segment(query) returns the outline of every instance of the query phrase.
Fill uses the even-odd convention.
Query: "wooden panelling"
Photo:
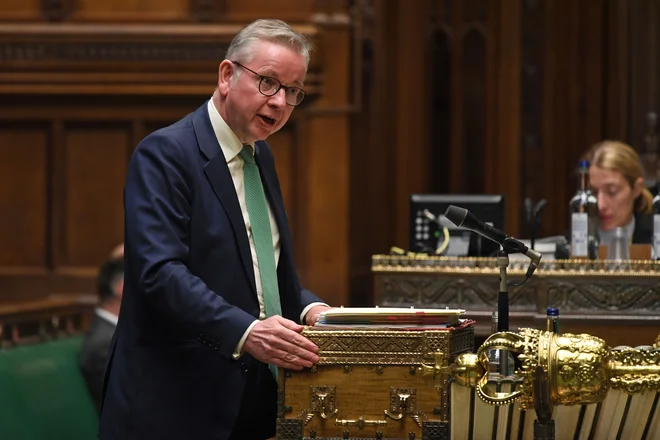
[[[284,199],[285,206],[289,220],[290,229],[295,227],[292,223],[292,218],[295,218],[294,212],[296,207],[294,197],[294,185],[299,184],[296,174],[298,165],[296,162],[296,151],[299,146],[295,144],[295,122],[290,120],[281,130],[270,137],[268,141],[275,158],[276,167]]]
[[[397,58],[392,48],[396,37],[396,16],[385,2],[374,2],[372,8],[364,9],[364,20],[359,25],[364,39],[362,43],[364,49],[363,70],[360,78],[362,95],[356,97],[361,107],[359,111],[352,114],[351,125],[350,178],[350,258],[351,300],[353,305],[367,306],[372,304],[372,275],[370,271],[370,261],[373,254],[386,252],[392,244],[403,245],[395,241],[394,189],[396,184],[394,161],[394,145],[392,141],[396,132],[396,115],[394,111],[380,111],[392,107],[391,93],[384,93],[381,89],[384,84],[396,84],[396,72],[391,67]]]
[[[497,31],[493,36],[497,49],[496,64],[490,68],[497,87],[496,92],[490,95],[491,99],[487,104],[491,108],[489,124],[494,125],[493,131],[496,141],[492,143],[487,142],[490,160],[486,165],[491,177],[481,192],[505,195],[505,230],[508,235],[520,237],[521,188],[522,190],[521,173],[522,162],[520,145],[521,139],[521,50],[522,46],[521,17],[522,0],[505,0],[499,3],[497,14],[493,17],[496,22],[494,27]]]
[[[506,198],[506,231],[512,235],[518,232],[521,197],[520,105],[521,45],[521,1],[455,1],[425,0],[416,3],[415,9],[402,1],[380,2],[364,2],[364,73],[361,96],[362,112],[354,115],[351,157],[351,246],[352,299],[360,305],[374,304],[371,296],[370,255],[387,252],[391,246],[408,247],[409,203],[411,192],[504,194]]]
[[[276,1],[264,0],[64,0],[56,2],[47,2],[36,0],[4,0],[0,5],[0,20],[33,21],[44,19],[49,21],[127,23],[170,22],[235,22],[246,23],[263,17],[276,17],[294,23],[309,22],[315,13],[328,14],[339,13],[344,14],[348,7],[348,2],[344,0],[321,1],[315,0],[280,0]]]
[[[189,0],[108,0],[104,1],[94,0],[76,0],[75,8],[69,19],[75,21],[108,21],[129,22],[160,21],[188,21],[190,17]]]
[[[40,0],[3,0],[0,4],[0,20],[14,21],[25,20],[37,20],[41,18],[40,9]]]
[[[316,57],[324,68],[326,93],[321,94],[314,106],[310,108],[305,130],[306,139],[300,143],[299,167],[301,184],[307,187],[299,207],[300,213],[299,218],[305,225],[300,238],[307,248],[298,262],[303,265],[302,282],[313,289],[317,289],[323,299],[335,305],[346,305],[349,301],[349,271],[348,267],[349,245],[349,201],[350,197],[349,164],[349,130],[350,70],[351,64],[349,54],[336,48],[350,48],[350,27],[346,24],[337,24],[320,28],[323,33],[322,44],[317,45]],[[305,243],[315,243],[311,247]]]
[[[396,129],[394,138],[386,140],[394,150],[395,206],[394,216],[396,223],[396,243],[406,246],[408,238],[409,207],[410,193],[426,191],[433,166],[427,160],[431,146],[427,134],[429,121],[431,117],[428,112],[429,102],[427,93],[429,77],[427,51],[430,5],[427,1],[418,2],[416,8],[410,8],[405,1],[397,1],[394,11],[396,27],[400,30],[394,34],[394,46],[390,49],[395,51],[394,67],[396,76],[392,84],[380,84],[376,91],[384,93],[391,93],[393,99],[387,107],[377,109],[380,113],[393,111],[396,119]]]
[[[63,169],[57,171],[64,181],[61,216],[62,234],[58,261],[60,266],[89,266],[106,258],[110,249],[123,241],[123,186],[127,161],[126,154],[131,138],[129,125],[107,126],[96,123],[73,123],[64,125]]]
[[[264,16],[285,19],[313,40],[315,46],[305,86],[309,96],[285,128],[270,139],[276,158],[302,282],[331,304],[348,304],[349,132],[351,61],[351,31],[348,1],[288,0],[284,1],[240,0],[207,1],[201,0],[149,0],[21,2],[11,1],[0,7],[0,159],[0,188],[0,211],[16,213],[1,220],[0,275],[0,302],[16,298],[38,298],[55,293],[91,293],[97,268],[123,236],[123,208],[122,197],[126,167],[132,151],[144,137],[195,110],[211,96],[217,79],[217,67],[234,35],[248,22]],[[28,128],[16,128],[18,120]]]
[[[14,213],[0,220],[0,302],[35,299],[54,294],[94,294],[94,278],[98,267],[114,246],[123,240],[123,205],[122,196],[125,169],[131,152],[148,129],[159,128],[179,118],[204,101],[201,97],[168,99],[156,97],[84,96],[5,95],[0,97],[0,211]]]
[[[10,268],[43,268],[46,264],[47,226],[48,199],[47,194],[47,177],[49,173],[49,162],[48,145],[49,135],[48,126],[42,123],[28,124],[9,124],[0,122],[0,212],[0,271],[4,272]]]
[[[123,240],[123,190],[126,166],[134,148],[144,136],[177,120],[204,103],[205,97],[182,101],[147,98],[116,97],[102,100],[103,104],[94,98],[72,98],[64,108],[58,99],[5,96],[6,107],[0,106],[0,121],[4,121],[0,135],[1,177],[13,180],[0,189],[0,209],[17,213],[0,230],[3,234],[2,265],[0,269],[0,302],[24,294],[32,298],[55,293],[93,292],[93,279],[96,269],[115,245]],[[269,139],[275,156],[302,278],[307,286],[330,302],[347,298],[346,239],[337,238],[346,233],[348,186],[346,148],[337,148],[345,140],[347,125],[340,115],[310,117],[307,110],[300,108],[284,128]],[[35,120],[23,126],[8,121]],[[308,129],[309,121],[314,121],[313,130]],[[317,148],[302,148],[310,144]]]
[[[275,2],[268,0],[224,0],[226,7],[226,19],[233,21],[249,21],[263,17],[276,17],[292,23],[310,21],[315,12],[316,0],[279,0]],[[341,12],[345,12],[344,8]]]

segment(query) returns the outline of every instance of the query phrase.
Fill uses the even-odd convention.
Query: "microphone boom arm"
[[[494,227],[479,220],[466,209],[450,205],[445,212],[445,217],[457,226],[470,230],[501,245],[503,251],[509,254],[519,253],[528,257],[531,261],[527,271],[525,275],[525,279],[520,283],[511,285],[517,286],[522,285],[525,281],[531,277],[536,269],[540,264],[542,255],[534,249],[529,248],[524,244],[518,240],[508,235]]]

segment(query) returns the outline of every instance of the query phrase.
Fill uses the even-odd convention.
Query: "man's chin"
[[[274,128],[270,130],[268,130],[260,129],[255,131],[253,134],[255,141],[258,140],[265,140],[270,136],[279,130],[279,128]]]

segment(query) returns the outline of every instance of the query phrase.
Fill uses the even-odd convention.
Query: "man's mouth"
[[[270,125],[274,125],[275,123],[275,119],[264,115],[258,115],[258,117],[262,119],[266,124]]]

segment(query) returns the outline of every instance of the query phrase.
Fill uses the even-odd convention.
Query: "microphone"
[[[542,211],[545,207],[547,203],[547,199],[541,199],[536,205],[534,209],[534,217],[537,221],[538,223],[538,220]]]
[[[447,209],[445,213],[446,218],[456,225],[472,231],[501,245],[507,253],[520,253],[528,257],[531,261],[530,265],[525,276],[529,278],[539,265],[542,257],[541,253],[527,247],[520,241],[508,236],[502,231],[479,220],[466,209],[451,205]]]
[[[533,211],[532,200],[528,197],[524,199],[524,203],[526,214],[526,219],[529,224],[532,220],[532,213]]]

